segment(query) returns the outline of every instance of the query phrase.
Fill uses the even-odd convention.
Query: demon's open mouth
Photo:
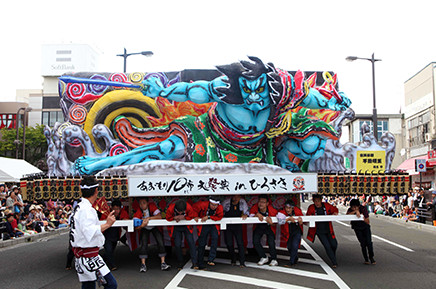
[[[247,99],[247,104],[250,105],[256,103],[260,105],[261,106],[265,105],[264,104],[264,101],[263,100],[255,101],[254,101]]]

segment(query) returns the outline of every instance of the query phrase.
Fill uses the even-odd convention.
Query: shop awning
[[[427,168],[436,166],[436,159],[428,159],[426,162]]]
[[[429,160],[427,155],[423,156],[412,158],[406,160],[395,169],[400,170],[401,170],[405,171],[411,175],[415,175],[419,174],[419,173],[415,171],[415,160],[418,159],[425,159],[427,168],[428,168],[432,167],[436,165],[436,160],[434,159]]]

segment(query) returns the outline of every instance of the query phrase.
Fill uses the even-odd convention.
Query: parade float
[[[406,193],[409,185],[408,175],[390,172],[395,149],[395,139],[391,133],[384,134],[378,143],[368,131],[364,136],[362,145],[340,143],[342,122],[355,116],[349,98],[338,90],[338,77],[329,72],[306,75],[301,71],[290,72],[277,68],[271,63],[266,64],[256,57],[226,65],[217,66],[217,70],[187,70],[176,73],[93,73],[82,72],[67,74],[59,78],[59,90],[60,104],[66,121],[44,129],[49,146],[47,154],[48,176],[24,179],[21,183],[23,195],[27,200],[70,199],[78,200],[80,196],[79,184],[81,175],[96,175],[100,181],[98,210],[105,214],[108,209],[106,202],[116,198],[123,199],[131,212],[135,209],[134,197],[147,196],[164,212],[170,203],[181,197],[188,197],[192,202],[210,195],[224,196],[234,194],[245,195],[248,203],[253,205],[257,200],[256,194],[267,193],[278,210],[289,196],[299,203],[301,193],[319,193],[327,195],[386,194]],[[356,167],[359,162],[369,165],[362,170]],[[123,224],[133,230],[132,222]]]

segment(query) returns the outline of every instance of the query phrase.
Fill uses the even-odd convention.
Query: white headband
[[[98,182],[97,184],[91,185],[90,186],[86,185],[81,185],[80,188],[83,189],[91,189],[99,186]]]
[[[213,204],[220,204],[220,201],[215,200],[211,199],[208,200]]]

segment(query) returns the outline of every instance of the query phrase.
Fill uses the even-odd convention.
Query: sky
[[[0,5],[0,34],[2,38],[0,49],[0,101],[15,101],[16,89],[42,89],[41,64],[41,45],[65,43],[90,44],[101,54],[98,68],[102,72],[120,72],[123,68],[123,58],[115,56],[126,48],[128,52],[153,51],[153,57],[130,56],[127,61],[127,72],[173,71],[187,69],[210,69],[217,65],[226,64],[244,59],[249,55],[257,56],[265,62],[273,62],[275,66],[287,70],[320,71],[329,70],[337,73],[341,92],[345,92],[353,103],[352,108],[359,114],[372,114],[373,103],[371,62],[365,60],[345,61],[346,56],[370,58],[373,52],[382,61],[376,62],[376,96],[378,113],[397,113],[404,110],[404,82],[436,59],[435,17],[436,1],[379,1],[317,1],[266,0],[176,1],[115,1],[109,0],[103,1],[23,0],[19,1],[2,1]]]

